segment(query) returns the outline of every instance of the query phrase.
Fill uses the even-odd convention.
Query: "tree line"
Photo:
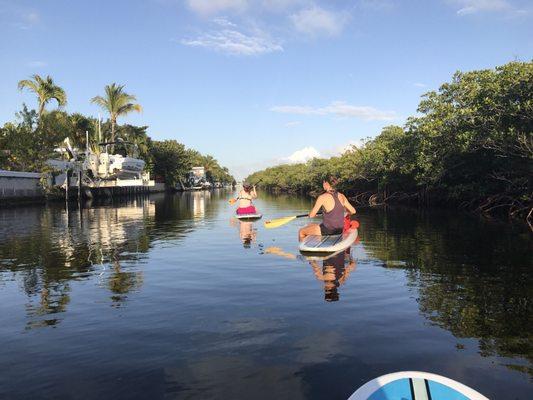
[[[55,148],[62,147],[64,139],[68,137],[73,146],[82,149],[86,148],[87,134],[89,138],[89,145],[94,151],[98,151],[98,143],[107,142],[114,142],[119,138],[123,141],[135,144],[138,150],[138,157],[144,160],[149,171],[156,177],[172,187],[195,166],[204,166],[209,181],[225,183],[233,183],[234,179],[227,168],[220,165],[212,155],[205,155],[174,140],[157,141],[152,139],[147,133],[148,126],[120,125],[116,120],[132,112],[140,112],[142,108],[137,102],[136,97],[126,92],[124,86],[115,83],[105,86],[103,96],[95,96],[90,100],[108,114],[108,119],[102,123],[96,118],[78,113],[68,113],[63,109],[67,104],[67,95],[63,88],[57,85],[50,76],[44,77],[33,75],[30,79],[22,80],[18,83],[19,90],[28,90],[37,96],[37,109],[30,109],[24,103],[14,121],[5,123],[0,129],[0,169],[19,171],[42,171],[47,169],[46,161],[51,158],[57,158],[58,154],[53,152]],[[111,148],[118,153],[126,151],[118,143]],[[53,101],[57,103],[58,108],[50,111],[45,108]]]
[[[465,72],[456,72],[450,81],[441,85],[437,91],[431,91],[423,95],[417,110],[418,114],[407,119],[405,126],[386,126],[376,137],[367,139],[361,146],[353,146],[343,154],[329,159],[314,159],[306,163],[280,165],[253,173],[247,179],[273,191],[311,193],[320,191],[323,177],[334,174],[339,180],[339,189],[348,192],[356,203],[379,204],[397,202],[412,202],[420,204],[450,204],[486,214],[506,213],[511,217],[526,217],[531,226],[533,204],[533,62],[511,62],[497,68]]]

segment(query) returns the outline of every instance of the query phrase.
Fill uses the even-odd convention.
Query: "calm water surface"
[[[326,261],[309,261],[297,253],[296,232],[306,221],[299,220],[275,230],[264,230],[262,222],[240,223],[231,218],[233,210],[227,204],[230,193],[220,192],[145,197],[94,205],[79,212],[75,207],[67,213],[60,205],[0,210],[0,399],[345,399],[363,383],[381,374],[402,370],[422,370],[445,375],[471,386],[493,399],[531,399],[533,370],[532,327],[532,240],[528,232],[462,215],[359,209],[360,240],[349,253]],[[267,197],[258,201],[259,208],[270,218],[309,210],[310,200],[285,197]]]

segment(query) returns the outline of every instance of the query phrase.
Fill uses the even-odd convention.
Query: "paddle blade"
[[[268,221],[266,221],[264,225],[265,227],[270,229],[272,228],[276,228],[286,224],[297,218],[296,216],[289,216],[291,217],[286,217],[275,219]]]
[[[233,198],[229,200],[229,204],[232,205],[236,203],[237,199]]]

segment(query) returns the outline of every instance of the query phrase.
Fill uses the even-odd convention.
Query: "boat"
[[[85,152],[72,147],[68,137],[63,141],[63,146],[54,150],[62,155],[62,159],[53,159],[47,160],[47,164],[57,171],[61,172],[65,175],[68,170],[81,172],[84,185],[89,186],[98,186],[98,182],[121,179],[124,180],[146,180],[148,179],[144,171],[145,161],[133,156],[118,154],[111,154],[109,151],[110,146],[121,146],[124,150],[126,154],[136,154],[136,144],[118,139],[118,141],[98,143],[99,150],[95,151],[88,144]]]
[[[398,399],[407,400],[488,400],[487,398],[473,389],[461,383],[446,377],[430,373],[417,371],[402,371],[381,376],[370,381],[362,386],[347,399],[350,400],[394,400]]]
[[[144,160],[129,156],[124,156],[120,154],[111,154],[108,147],[120,145],[125,148],[127,153],[136,152],[136,147],[133,143],[120,140],[112,142],[105,142],[97,144],[104,151],[98,152],[92,152],[89,147],[85,154],[85,159],[83,163],[83,168],[88,174],[91,179],[142,179],[142,174],[145,164]]]
[[[352,227],[341,234],[335,235],[314,235],[308,236],[299,244],[299,249],[303,254],[310,253],[317,253],[327,255],[325,254],[337,253],[344,250],[352,245],[356,240],[358,236],[358,229],[352,226]]]

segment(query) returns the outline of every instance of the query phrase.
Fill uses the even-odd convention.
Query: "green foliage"
[[[361,148],[354,147],[340,156],[325,160],[312,160],[305,164],[282,165],[254,173],[246,179],[253,181],[262,180],[262,186],[279,191],[321,191],[321,175],[332,174],[340,178],[340,188],[353,193],[373,191],[384,200],[399,192],[417,194],[418,198],[427,200],[428,194],[435,201],[475,204],[481,211],[487,212],[500,207],[509,209],[511,213],[524,211],[531,207],[532,185],[530,181],[533,153],[533,62],[512,62],[492,70],[473,71],[465,73],[457,72],[450,83],[443,84],[439,89],[425,94],[418,108],[419,116],[409,118],[404,127],[387,126],[375,138],[366,141]]]
[[[60,110],[45,112],[44,106],[54,98],[60,106],[66,105],[66,94],[62,89],[55,85],[51,77],[42,78],[35,74],[32,79],[18,82],[20,90],[26,88],[36,93],[39,100],[39,111],[31,110],[24,104],[22,110],[16,114],[17,120],[0,127],[0,169],[27,171],[43,171],[47,169],[46,161],[51,158],[57,158],[58,154],[53,149],[63,146],[63,142],[67,136],[73,146],[83,151],[88,145],[94,153],[99,151],[98,143],[111,141],[115,141],[117,134],[123,141],[133,143],[137,151],[131,155],[131,149],[118,143],[111,151],[140,158],[144,160],[149,171],[165,179],[166,184],[173,187],[180,177],[185,177],[191,167],[200,165],[205,167],[209,180],[226,183],[235,182],[227,168],[221,166],[215,158],[209,155],[203,155],[194,149],[186,149],[184,145],[173,140],[153,142],[147,133],[148,126],[116,125],[116,118],[132,111],[141,111],[140,105],[134,103],[137,98],[124,92],[124,85],[111,84],[105,87],[105,97],[98,96],[92,99],[93,103],[97,104],[110,113],[110,119],[101,125],[97,119],[77,113],[70,114]]]
[[[56,100],[59,107],[65,106],[67,102],[67,99],[65,91],[54,83],[53,79],[48,75],[45,79],[36,74],[29,79],[19,81],[18,86],[19,90],[26,89],[36,94],[38,98],[38,114],[40,118],[45,110],[46,104],[52,100]]]
[[[192,165],[189,157],[187,157],[187,152],[184,145],[174,140],[167,140],[163,141],[153,141],[150,151],[151,156],[154,163],[153,170],[154,174],[163,178],[167,185],[175,186],[180,177],[184,176],[190,169]]]
[[[133,111],[140,112],[142,109],[139,104],[135,103],[136,97],[125,92],[124,89],[124,85],[120,85],[113,83],[110,85],[105,85],[105,96],[97,96],[92,98],[91,102],[98,105],[105,111],[109,113],[111,124],[111,133],[110,140],[115,141],[115,130],[118,116],[124,116]]]

